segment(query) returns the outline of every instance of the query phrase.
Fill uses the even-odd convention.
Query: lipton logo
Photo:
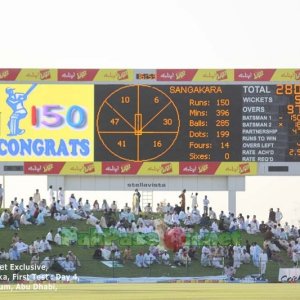
[[[87,71],[79,71],[81,72],[77,72],[76,75],[77,80],[79,80],[84,79],[87,75]]]
[[[42,80],[46,80],[51,78],[51,75],[50,70],[40,70],[40,79]]]
[[[87,163],[85,164],[84,165],[84,173],[91,173],[95,172],[95,168],[93,163]]]
[[[295,78],[296,80],[300,80],[300,70],[295,70]]]
[[[227,73],[227,71],[225,70],[219,70],[217,71],[216,72],[217,76],[217,80],[224,80],[228,78]]]
[[[199,174],[204,173],[208,170],[208,164],[204,164],[198,167],[198,172]]]
[[[6,71],[2,71],[0,74],[0,79],[4,79],[8,77],[9,75],[9,70],[4,70]]]
[[[182,70],[184,71],[182,71],[175,73],[176,79],[177,80],[179,80],[185,77],[186,75],[186,71]]]
[[[44,165],[43,168],[43,172],[45,173],[49,173],[54,167],[54,165],[52,164],[46,164],[48,165]]]
[[[121,70],[117,71],[118,76],[118,80],[124,80],[129,78],[128,71],[126,70]]]
[[[241,174],[250,173],[250,166],[247,162],[246,164],[240,164],[239,167],[239,173]]]
[[[262,78],[264,76],[264,72],[265,71],[261,70],[257,72],[254,72],[254,80]]]
[[[129,164],[124,164],[126,165],[122,165],[121,168],[121,173],[126,173],[131,169],[131,165]]]
[[[166,164],[161,164],[161,173],[164,174],[171,173],[172,171],[172,164],[170,163],[164,163]]]

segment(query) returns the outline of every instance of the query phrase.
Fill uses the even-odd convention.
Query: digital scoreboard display
[[[95,161],[180,161],[185,162],[200,161],[223,162],[293,162],[300,161],[300,84],[292,83],[250,83],[206,84],[170,84],[95,84],[95,135],[94,139],[95,147]]]

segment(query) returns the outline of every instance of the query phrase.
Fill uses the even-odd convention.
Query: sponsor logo
[[[263,70],[259,70],[261,71],[254,72],[254,80],[256,80],[262,78],[264,75],[264,71]]]
[[[217,80],[224,80],[228,78],[227,73],[227,71],[225,70],[219,70],[217,71],[216,72],[216,76]]]
[[[176,80],[178,80],[182,79],[186,76],[186,72],[187,71],[184,70],[180,71],[176,73],[175,74]]]
[[[49,69],[45,69],[47,70],[40,70],[40,79],[43,80],[51,79],[51,74]]]
[[[129,78],[128,70],[118,70],[117,73],[117,79],[120,80],[124,80]]]
[[[161,167],[161,173],[163,174],[172,173],[172,164],[170,163],[165,163],[167,164],[162,164]]]
[[[43,166],[43,173],[47,173],[51,172],[51,171],[54,167],[55,166],[51,163],[48,164]]]
[[[88,163],[84,164],[84,169],[83,169],[85,174],[92,173],[96,172],[95,171],[95,167],[93,163]]]
[[[239,167],[239,173],[242,174],[250,173],[250,166],[247,162],[246,164],[240,164]]]
[[[76,77],[78,81],[79,80],[84,79],[87,75],[88,74],[86,70],[82,71],[80,71],[76,73]]]
[[[0,75],[0,79],[4,79],[8,77],[9,75],[9,70],[5,70],[1,72]]]
[[[200,165],[198,168],[198,172],[199,174],[207,172],[209,167],[208,164],[202,164],[204,165]]]
[[[131,165],[130,164],[126,164],[122,166],[121,167],[121,173],[126,173],[130,171],[131,167]]]

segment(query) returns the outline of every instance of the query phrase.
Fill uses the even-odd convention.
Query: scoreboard
[[[115,175],[158,176],[205,175],[228,176],[277,174],[300,175],[300,69],[116,69],[0,69],[0,172],[20,172],[25,174],[64,175]]]
[[[142,162],[146,161],[219,162],[295,162],[300,161],[300,84],[285,82],[262,82],[196,83],[163,83],[157,84],[95,84],[95,161],[129,161]]]

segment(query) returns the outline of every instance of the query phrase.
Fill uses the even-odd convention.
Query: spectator
[[[185,211],[186,200],[185,196],[186,190],[185,188],[179,196],[180,200],[181,198],[180,202],[180,206],[181,210]]]
[[[276,216],[275,218],[276,215],[274,211],[273,212],[273,208],[270,208],[269,217],[269,221],[270,221],[275,223],[276,221]]]
[[[161,256],[162,263],[165,265],[170,265],[170,257],[167,251],[168,250],[164,250],[163,254]]]
[[[206,215],[207,217],[208,213],[208,206],[210,202],[208,198],[207,199],[207,195],[205,195],[203,201],[203,211],[204,215]]]
[[[278,225],[281,221],[283,217],[283,215],[279,208],[277,208],[277,210],[275,214],[275,220]]]

